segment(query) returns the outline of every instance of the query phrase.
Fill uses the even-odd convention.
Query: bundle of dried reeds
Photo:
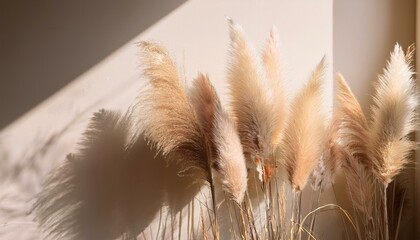
[[[51,238],[84,239],[113,239],[117,237],[135,237],[145,229],[135,228],[136,221],[128,221],[142,216],[139,211],[132,213],[123,206],[129,200],[113,196],[134,190],[135,171],[129,169],[135,153],[138,139],[144,136],[151,148],[164,157],[169,165],[176,165],[177,173],[182,177],[189,177],[200,186],[209,185],[211,208],[200,202],[198,223],[194,224],[194,205],[188,207],[187,238],[219,239],[219,220],[228,218],[238,228],[229,230],[236,239],[301,239],[305,231],[309,238],[316,239],[317,234],[313,232],[316,214],[326,208],[334,208],[344,214],[357,239],[382,239],[397,238],[405,194],[394,185],[389,195],[394,199],[389,207],[387,192],[389,186],[410,162],[410,155],[417,145],[409,136],[417,127],[418,94],[411,66],[412,50],[405,55],[400,46],[396,45],[385,70],[376,83],[370,118],[366,117],[360,105],[342,75],[337,76],[336,104],[328,124],[324,109],[322,92],[326,62],[323,57],[303,88],[295,96],[287,110],[279,50],[277,30],[273,28],[258,61],[240,26],[229,20],[230,36],[231,41],[227,79],[229,85],[230,111],[226,111],[207,75],[199,74],[189,89],[179,76],[175,62],[163,45],[151,42],[140,42],[143,76],[147,81],[134,106],[135,111],[122,115],[109,111],[101,111],[95,114],[83,137],[78,151],[68,156],[64,164],[50,175],[34,207],[38,222]],[[322,190],[331,185],[340,169],[344,172],[353,209],[353,216],[335,203],[317,207]],[[302,216],[302,192],[311,180],[315,192],[311,212]],[[182,206],[179,211],[179,218],[171,218],[172,225],[179,224],[179,239],[182,232]],[[157,237],[165,238],[166,225],[159,223]],[[286,221],[286,207],[291,204],[291,221]],[[227,204],[229,213],[218,211],[218,205]],[[287,180],[275,173],[282,169],[287,172]],[[293,200],[287,198],[287,188],[292,191]],[[92,214],[98,222],[91,226]],[[227,197],[216,197],[222,190]],[[118,227],[109,219],[118,219]],[[311,220],[310,226],[305,225],[306,218]],[[124,221],[131,226],[120,227]],[[174,237],[173,227],[169,236]],[[156,194],[163,199],[163,193]],[[195,203],[193,196],[189,201]]]

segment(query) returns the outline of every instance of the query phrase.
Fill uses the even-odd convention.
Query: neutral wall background
[[[159,0],[126,0],[117,4],[110,0],[92,0],[87,2],[82,0],[68,1],[60,1],[42,0],[37,2],[20,0],[5,0],[0,2],[0,27],[1,31],[0,40],[0,70],[0,111],[2,115],[0,119],[0,130],[74,80],[106,57],[182,4],[186,0],[175,0],[171,1]]]

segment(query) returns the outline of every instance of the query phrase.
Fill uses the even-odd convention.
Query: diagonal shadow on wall
[[[39,1],[6,0],[0,2],[0,125],[1,129],[66,85],[124,44],[185,2],[187,0],[129,0],[125,1],[99,0],[84,1],[82,0],[64,1],[43,0]]]

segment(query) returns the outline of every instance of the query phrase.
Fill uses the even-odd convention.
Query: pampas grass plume
[[[258,163],[265,160],[270,152],[270,148],[275,131],[275,129],[272,124],[274,121],[272,108],[266,96],[262,85],[263,77],[260,67],[253,53],[247,43],[241,27],[231,20],[229,21],[230,29],[231,46],[230,53],[230,61],[228,71],[228,80],[231,102],[231,109],[233,117],[236,122],[245,155],[250,162]]]
[[[194,85],[193,98],[199,118],[212,145],[213,149],[213,154],[212,165],[216,170],[225,191],[232,196],[233,200],[239,204],[242,203],[247,186],[247,172],[245,164],[245,159],[239,137],[235,127],[229,116],[223,109],[218,96],[214,88],[206,75],[200,74],[195,80]]]
[[[144,66],[143,75],[149,79],[150,87],[140,94],[137,104],[140,110],[138,116],[139,121],[147,140],[167,157],[169,161],[173,161],[182,166],[182,174],[191,174],[200,179],[211,182],[211,175],[209,161],[209,153],[204,134],[194,110],[189,100],[185,87],[180,80],[177,71],[175,63],[171,58],[167,50],[161,45],[151,42],[141,42],[140,46],[142,53],[142,62]]]
[[[371,147],[374,151],[373,165],[376,176],[384,183],[389,184],[409,161],[409,156],[416,146],[414,142],[410,141],[408,135],[416,130],[415,124],[417,119],[416,112],[418,105],[418,94],[416,88],[415,81],[412,77],[413,73],[409,64],[410,57],[407,58],[401,47],[397,44],[394,48],[389,61],[383,74],[379,78],[376,84],[376,91],[374,97],[374,103],[372,108],[371,135]]]
[[[273,144],[278,144],[280,139],[279,138],[280,133],[283,129],[285,123],[286,109],[284,87],[283,85],[284,77],[282,74],[282,69],[281,60],[279,54],[279,45],[278,47],[279,38],[277,28],[273,26],[272,30],[270,31],[270,35],[263,50],[261,58],[267,78],[272,95],[273,117],[273,121],[271,124],[274,129],[272,141]]]
[[[282,144],[282,154],[284,158],[287,172],[294,191],[298,191],[303,190],[307,182],[308,178],[314,169],[321,153],[321,144],[324,138],[324,124],[325,118],[321,108],[322,104],[322,81],[324,76],[325,66],[325,58],[318,64],[309,81],[293,100],[291,106],[290,112],[287,124],[284,131],[284,138]]]
[[[369,130],[367,121],[359,103],[353,94],[342,75],[338,74],[336,78],[337,88],[337,101],[338,105],[336,110],[340,115],[340,126],[339,135],[341,142],[340,144],[343,148],[343,166],[350,196],[354,207],[368,216],[372,217],[373,205],[372,197],[374,194],[374,186],[372,181],[371,166],[371,153],[368,147],[369,135]]]

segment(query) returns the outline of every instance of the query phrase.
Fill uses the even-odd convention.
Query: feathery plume
[[[338,105],[336,110],[340,116],[340,128],[339,132],[340,144],[343,150],[343,166],[346,173],[346,179],[348,183],[349,190],[354,206],[361,211],[370,216],[371,216],[372,206],[371,202],[373,190],[371,171],[371,155],[368,147],[369,131],[368,124],[364,114],[359,103],[353,94],[342,75],[338,74],[336,78],[337,87],[337,103]]]
[[[418,95],[416,90],[415,81],[412,77],[413,73],[408,61],[410,61],[410,56],[405,56],[401,47],[397,44],[394,49],[384,72],[379,78],[376,84],[376,90],[372,109],[371,132],[371,149],[374,149],[373,156],[373,170],[378,179],[385,184],[389,184],[408,162],[410,153],[415,149],[416,145],[413,141],[410,141],[408,135],[416,130],[416,109],[418,105]]]
[[[212,158],[217,157],[215,154],[217,152],[213,135],[214,130],[215,126],[216,115],[218,111],[222,110],[222,106],[219,98],[213,86],[207,76],[203,74],[199,74],[197,78],[195,78],[193,83],[193,87],[191,91],[191,97],[192,103],[195,109],[196,114],[200,124],[211,145],[211,153],[213,154]]]
[[[194,88],[192,94],[196,109],[197,115],[209,140],[212,144],[212,165],[215,169],[222,183],[224,190],[231,195],[236,202],[240,204],[243,200],[247,185],[247,172],[242,148],[238,134],[234,125],[228,115],[223,109],[218,96],[214,88],[206,75],[201,74],[194,80]]]
[[[175,63],[171,58],[165,48],[158,44],[150,42],[141,42],[140,46],[142,51],[142,61],[144,65],[143,73],[149,80],[151,87],[145,91],[139,96],[138,105],[142,113],[138,116],[146,138],[157,150],[162,152],[170,161],[174,161],[182,167],[181,174],[191,174],[202,180],[211,182],[211,177],[208,146],[194,109],[189,100],[187,94],[185,87],[180,81]]]
[[[255,164],[260,175],[260,180],[266,179],[263,169],[265,164],[269,159],[272,152],[272,140],[276,134],[276,127],[273,108],[266,96],[262,84],[263,76],[262,78],[260,67],[257,62],[255,57],[245,39],[242,28],[229,19],[231,44],[230,53],[230,61],[228,71],[228,79],[231,101],[231,112],[236,123],[245,156],[248,162]]]
[[[341,128],[339,135],[342,145],[355,160],[363,164],[366,168],[371,169],[371,154],[368,146],[369,132],[368,123],[359,103],[355,97],[341,74],[338,74],[336,80],[338,88],[337,100],[338,104],[338,111],[341,116],[340,128]]]
[[[282,152],[285,162],[287,172],[294,191],[301,191],[304,187],[309,177],[316,165],[318,159],[321,153],[320,149],[324,134],[324,115],[321,108],[322,104],[322,79],[324,75],[325,67],[325,58],[323,58],[316,68],[307,84],[298,94],[294,99],[291,105],[291,111],[284,131],[283,146]]]
[[[279,136],[284,126],[285,122],[286,110],[285,101],[285,97],[281,64],[280,57],[279,58],[278,40],[279,38],[277,28],[273,26],[268,39],[262,54],[262,60],[264,68],[270,88],[272,94],[273,118],[272,127],[274,128],[274,132],[272,142],[274,144],[279,144]]]
[[[247,171],[242,148],[236,129],[229,119],[227,113],[223,112],[217,115],[216,118],[214,136],[217,148],[217,157],[215,160],[215,167],[220,176],[223,185],[226,191],[231,194],[237,203],[241,203],[243,200],[245,192],[247,188]]]

